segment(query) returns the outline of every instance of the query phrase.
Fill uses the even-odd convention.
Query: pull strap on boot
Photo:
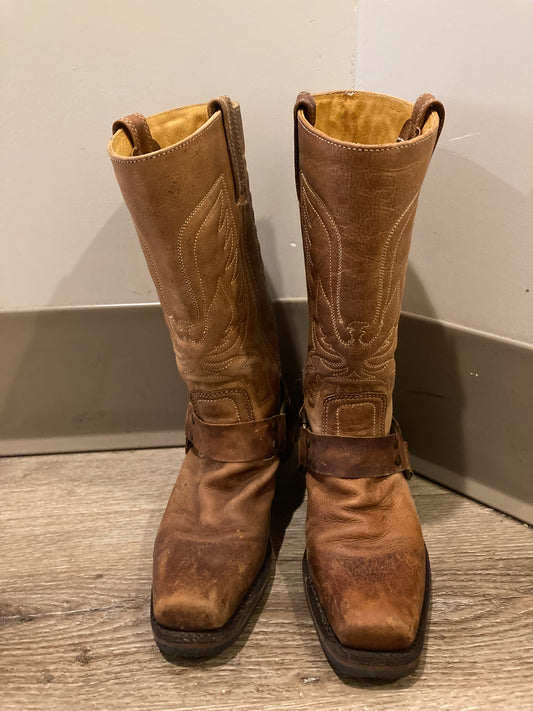
[[[127,137],[133,148],[132,155],[136,156],[160,150],[161,148],[158,142],[153,139],[147,120],[141,113],[135,113],[113,122],[112,130],[113,134],[122,129]]]

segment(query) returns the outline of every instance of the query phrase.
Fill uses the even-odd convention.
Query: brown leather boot
[[[166,653],[194,657],[214,655],[235,641],[267,585],[272,555],[269,540],[269,520],[279,456],[285,445],[285,417],[281,395],[278,343],[272,306],[268,298],[250,198],[239,105],[222,96],[209,103],[172,110],[146,118],[137,113],[115,122],[109,152],[120,188],[130,212],[161,301],[180,372],[191,394],[186,419],[187,453],[158,531],[154,551],[152,603],[152,626],[157,645]]]
[[[295,107],[296,181],[300,205],[310,316],[310,333],[304,380],[304,420],[299,439],[299,460],[307,472],[308,503],[304,578],[309,605],[324,652],[336,671],[358,677],[397,678],[414,670],[422,649],[430,588],[430,569],[417,514],[406,479],[411,475],[407,446],[392,415],[392,396],[395,373],[394,355],[412,226],[421,186],[443,122],[444,108],[429,94],[422,95],[414,105],[392,97],[363,92],[336,92],[314,95],[300,93]]]

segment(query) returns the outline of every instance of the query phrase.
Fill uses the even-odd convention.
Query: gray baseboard
[[[65,308],[0,313],[0,455],[13,455],[179,445],[184,443],[183,420],[188,394],[177,374],[167,332],[159,305],[141,305]],[[400,326],[395,411],[410,447],[416,469],[421,474],[527,522],[533,523],[533,438],[532,434],[533,388],[533,347],[404,313]],[[307,308],[304,300],[283,300],[276,304],[285,374],[297,394],[307,340]]]

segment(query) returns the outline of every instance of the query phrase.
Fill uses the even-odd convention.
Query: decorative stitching
[[[408,205],[397,219],[387,236],[380,259],[380,267],[378,275],[379,284],[378,293],[378,298],[375,313],[373,320],[369,325],[373,325],[377,319],[382,307],[384,284],[389,245],[399,225],[408,212],[413,206],[418,197],[419,191],[417,191]],[[369,345],[374,342],[379,335],[379,330],[376,330],[375,336],[368,341],[364,341],[364,328],[359,337],[359,342],[363,345]],[[396,244],[396,248],[393,256],[395,255],[400,239],[404,232],[409,221],[407,218],[398,237]],[[389,270],[389,291],[392,279],[393,265]],[[382,327],[384,322],[383,313],[378,327]],[[390,259],[391,264],[394,265],[394,259]]]
[[[230,260],[234,262],[234,273],[231,279],[232,283],[236,279],[237,267],[236,224],[230,204],[229,196],[224,176],[222,173],[207,193],[185,221],[181,228],[176,242],[176,246],[181,272],[194,307],[196,320],[200,320],[201,315],[198,300],[183,259],[182,246],[187,228],[192,219],[202,208],[216,190],[220,191],[197,231],[193,241],[193,256],[203,301],[205,307],[207,299],[202,277],[202,271],[198,263],[197,241],[200,233],[222,198],[223,203],[220,209],[218,224],[218,230],[219,236],[226,225],[226,237],[224,241],[224,246],[230,253],[236,255]],[[189,338],[185,339],[198,344],[205,342],[207,335],[209,315],[218,291],[219,287],[223,289],[220,278],[212,300],[207,307],[203,333],[200,339]],[[235,321],[235,313],[230,299],[231,309],[230,323]],[[192,325],[185,328],[189,333]]]
[[[204,401],[208,401],[217,402],[226,401],[230,403],[233,407],[238,421],[241,422],[242,420],[237,406],[233,398],[227,396],[223,396],[217,397],[214,395],[212,396],[200,397],[196,396],[195,399],[197,403]]]
[[[124,117],[123,121],[128,127],[132,133],[134,138],[134,148],[140,149],[141,140],[138,133],[137,128],[133,122],[129,117]]]
[[[409,224],[418,196],[418,190],[395,220],[381,248],[378,272],[377,299],[372,318],[368,321],[354,320],[347,323],[342,315],[342,237],[335,220],[325,203],[311,186],[302,171],[300,175],[301,191],[300,207],[302,218],[304,253],[306,261],[311,308],[310,329],[310,346],[306,372],[327,380],[331,383],[364,380],[384,383],[383,377],[388,377],[393,357],[397,328],[396,319],[388,319],[401,291],[401,284],[394,281],[394,276],[399,268],[396,259],[403,235]],[[340,400],[357,399],[359,403],[372,404],[375,410],[377,401],[381,401],[380,422],[374,422],[374,427],[383,426],[386,406],[385,395],[359,394],[355,396],[342,396]],[[314,269],[312,246],[316,240],[328,248],[327,261],[320,270]],[[330,318],[318,320],[317,313],[320,304],[329,310]],[[328,429],[328,408],[327,397],[323,404],[323,428]],[[311,362],[315,358],[322,364],[317,367]]]
[[[241,418],[234,400],[233,399],[233,395],[238,394],[243,398],[243,402],[250,420],[253,420],[254,415],[248,392],[245,389],[239,388],[227,389],[212,392],[195,391],[194,398],[198,400],[202,400],[217,401],[221,399],[226,399],[231,401],[236,409],[239,420],[241,422]],[[194,397],[191,393],[191,399]]]
[[[335,427],[336,434],[340,434],[339,410],[342,408],[357,407],[361,405],[370,405],[373,410],[373,435],[377,435],[383,428],[384,424],[386,405],[386,396],[382,393],[363,393],[359,394],[331,395],[324,399],[322,420],[324,431],[328,431],[329,417],[330,406],[336,402],[341,404],[341,408],[336,409],[335,413],[336,429]],[[376,420],[376,412],[377,410],[376,403],[380,405],[379,429]],[[358,401],[351,403],[346,403],[347,400]]]
[[[133,114],[133,115],[139,118],[142,131],[146,145],[151,145],[149,144],[155,142],[151,134],[146,118],[143,114],[137,112]]]

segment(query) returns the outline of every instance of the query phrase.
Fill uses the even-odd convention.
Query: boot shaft
[[[255,227],[244,156],[244,143],[239,107],[225,96],[210,103],[176,109],[146,118],[137,113],[115,122],[113,137],[108,148],[118,182],[136,228],[150,271],[158,292],[171,337],[179,370],[189,389],[195,413],[207,422],[232,422],[259,419],[274,414],[279,408],[280,376],[277,336],[272,306],[268,297]]]
[[[300,207],[310,318],[308,353],[304,377],[304,405],[311,429],[315,432],[334,435],[379,436],[389,433],[392,416],[392,396],[395,372],[394,354],[413,222],[422,183],[442,125],[443,107],[429,95],[421,96],[416,105],[391,97],[363,92],[333,92],[319,95],[300,94],[295,108],[296,180]]]

